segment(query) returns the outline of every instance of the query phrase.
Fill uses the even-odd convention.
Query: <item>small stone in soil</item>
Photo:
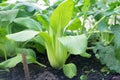
[[[114,76],[113,78],[112,76],[112,80],[120,80],[120,76]]]
[[[58,80],[60,79],[56,78],[56,76],[48,71],[43,72],[42,74],[38,74],[38,78],[35,80]]]

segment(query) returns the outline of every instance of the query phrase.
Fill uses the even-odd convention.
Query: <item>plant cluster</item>
[[[72,55],[79,55],[83,57],[89,58],[93,55],[90,53],[85,52],[89,49],[91,49],[95,55],[101,62],[102,64],[106,65],[109,69],[118,72],[116,73],[120,73],[120,68],[119,70],[120,62],[120,44],[119,40],[120,36],[120,1],[118,0],[67,0],[63,1],[61,0],[56,2],[54,5],[50,6],[49,0],[42,0],[44,1],[47,8],[43,10],[39,8],[39,6],[34,2],[19,2],[19,1],[13,4],[10,4],[6,2],[0,4],[0,56],[5,58],[5,61],[1,62],[0,64],[0,68],[10,68],[15,66],[22,61],[21,53],[24,52],[26,53],[27,61],[29,63],[36,63],[41,66],[46,67],[46,66],[36,61],[36,54],[33,48],[37,48],[35,49],[40,53],[46,54],[45,53],[45,49],[47,52],[47,57],[51,66],[54,68],[59,69],[63,68],[63,72],[67,77],[72,78],[77,74],[77,70],[75,64],[73,63],[68,63],[66,64],[67,59]]]

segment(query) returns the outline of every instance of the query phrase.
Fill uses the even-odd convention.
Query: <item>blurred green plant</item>
[[[8,16],[9,18],[7,22],[4,18],[0,18],[0,19],[5,21],[0,23],[2,26],[1,30],[5,29],[2,27],[7,26],[7,32],[8,33],[4,32],[0,36],[8,34],[7,37],[12,39],[16,41],[21,45],[21,47],[27,48],[29,47],[36,48],[40,53],[44,53],[46,48],[47,52],[47,56],[51,66],[55,68],[59,69],[63,68],[65,75],[70,78],[74,77],[76,73],[76,68],[74,64],[73,63],[67,64],[65,64],[66,61],[71,54],[74,55],[81,55],[81,56],[89,58],[91,55],[87,53],[86,52],[87,49],[91,49],[97,56],[98,59],[100,59],[101,63],[106,65],[109,69],[114,70],[119,73],[120,73],[120,71],[118,67],[120,64],[120,55],[119,57],[120,51],[119,53],[120,46],[119,39],[120,21],[119,16],[120,18],[120,2],[117,0],[67,0],[63,1],[63,0],[58,1],[54,4],[51,7],[49,0],[44,0],[45,4],[45,5],[49,7],[43,10],[36,6],[32,3],[29,2],[27,3],[18,2],[14,4],[9,4],[9,5],[5,3],[0,4],[0,8],[2,9],[5,14],[9,12],[9,14],[13,14],[12,13],[8,11],[11,10],[18,9],[17,14],[17,15]],[[6,52],[4,52],[6,50],[3,50],[4,54],[5,57]],[[74,68],[75,69],[69,71],[70,68]],[[12,21],[9,21],[9,20],[13,16]],[[10,41],[14,42],[15,41],[10,40]],[[5,48],[1,48],[1,50],[4,49]],[[8,23],[10,24],[5,25]],[[16,18],[13,17],[15,16]],[[88,29],[85,28],[87,27]],[[66,73],[71,73],[69,74]]]

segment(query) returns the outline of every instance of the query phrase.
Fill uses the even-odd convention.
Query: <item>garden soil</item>
[[[70,79],[65,76],[62,70],[59,70],[51,68],[47,58],[46,59],[46,55],[38,54],[37,55],[37,60],[41,63],[45,64],[48,67],[44,68],[36,64],[30,64],[28,65],[29,69],[30,76],[31,80],[80,80],[80,76],[82,75],[86,75],[88,79],[86,80],[120,80],[120,74],[114,73],[104,73],[100,71],[104,66],[105,65],[101,65],[101,64],[98,59],[97,60],[94,56],[89,59],[78,56],[73,56],[73,55],[68,59],[66,63],[75,63],[77,67],[77,74],[74,78]],[[0,70],[0,80],[25,80],[25,76],[23,68],[23,64],[21,63],[16,66],[16,67],[9,69],[9,71],[5,71],[1,69]]]

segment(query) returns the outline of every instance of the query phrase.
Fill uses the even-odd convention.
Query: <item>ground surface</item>
[[[67,79],[69,78],[65,77],[62,71],[63,70],[58,70],[51,68],[47,59],[45,55],[39,55],[39,58],[36,59],[40,60],[38,61],[45,64],[46,66],[47,64],[47,68],[43,68],[35,64],[29,64],[29,70],[31,78],[31,80],[80,80],[80,76],[85,74],[86,76],[87,74],[88,80],[120,80],[120,75],[115,73],[105,74],[107,73],[103,73],[99,70],[104,66],[100,64],[99,60],[98,60],[94,57],[93,57],[89,59],[83,58],[79,56],[72,56],[67,60],[67,64],[68,62],[72,62],[76,64],[78,70],[77,72],[77,76],[76,76],[72,79]],[[0,80],[25,80],[23,68],[23,65],[22,64],[18,64],[15,68],[10,69],[10,71],[8,72],[2,71],[0,68]]]

